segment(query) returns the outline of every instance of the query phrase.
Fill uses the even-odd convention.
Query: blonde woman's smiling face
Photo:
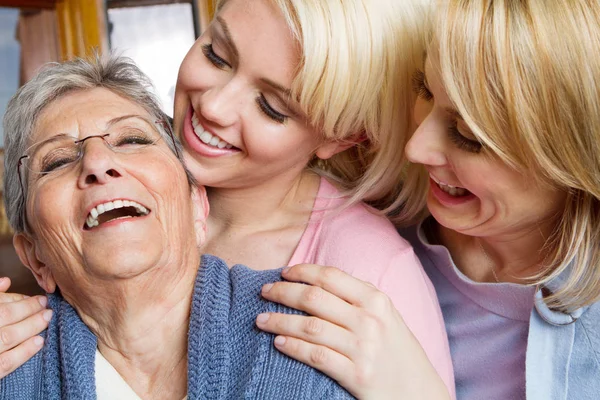
[[[238,188],[257,186],[269,181],[285,182],[298,176],[315,153],[326,158],[328,152],[320,154],[323,141],[319,132],[308,124],[296,100],[291,97],[291,88],[301,57],[299,46],[277,7],[266,0],[230,0],[220,10],[215,19],[190,50],[180,68],[175,99],[174,128],[184,144],[189,169],[200,183],[211,187]]]
[[[424,165],[430,175],[430,187],[427,200],[429,211],[441,225],[464,234],[475,236],[500,236],[515,237],[536,230],[551,231],[564,203],[566,193],[555,188],[534,182],[531,171],[518,171],[508,166],[480,143],[456,110],[445,90],[439,72],[429,58],[424,73],[415,75],[415,82],[419,97],[414,113],[418,128],[406,147],[406,153],[411,162]]]

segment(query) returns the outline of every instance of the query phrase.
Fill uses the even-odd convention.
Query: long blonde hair
[[[544,284],[560,275],[565,282],[545,300],[552,307],[567,312],[600,300],[600,55],[600,2],[585,0],[522,0],[466,1],[450,0],[441,3],[431,48],[448,96],[478,139],[499,159],[541,184],[550,185],[567,193],[567,202],[554,233],[548,240],[544,249],[546,267],[535,278],[537,284]]]
[[[425,43],[426,23],[430,0],[352,0],[334,1],[312,0],[270,0],[281,12],[301,48],[301,60],[292,89],[310,123],[321,131],[324,138],[342,141],[359,138],[362,142],[322,163],[317,161],[312,166],[335,180],[346,189],[351,203],[364,200],[374,203],[386,213],[392,210],[403,200],[398,198],[398,184],[403,176],[404,154],[403,149],[413,128],[412,111],[414,96],[410,89],[412,74],[421,65]],[[228,0],[219,0],[217,4],[217,12]]]

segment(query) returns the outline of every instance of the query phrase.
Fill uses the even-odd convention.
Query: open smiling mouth
[[[450,185],[444,183],[439,181],[431,175],[430,176],[431,178],[442,191],[454,197],[463,197],[471,195],[471,192],[464,188],[459,187]]]
[[[89,230],[94,228],[104,223],[120,219],[124,219],[142,217],[147,215],[151,212],[146,207],[136,202],[129,200],[116,200],[97,205],[91,210],[85,222],[84,229]]]
[[[236,147],[217,136],[205,130],[199,120],[195,112],[193,112],[192,117],[192,125],[194,133],[203,143],[209,146],[219,149],[235,150],[239,151],[239,148]]]

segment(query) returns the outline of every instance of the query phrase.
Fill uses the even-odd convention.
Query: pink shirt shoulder
[[[345,203],[338,189],[325,179],[321,177],[321,183],[308,225],[290,261],[290,265],[305,263],[334,266],[360,279],[371,283],[388,295],[410,329],[421,344],[432,363],[454,396],[454,378],[447,337],[441,312],[434,288],[424,271],[410,244],[399,235],[395,228],[387,218],[376,214],[366,204],[359,204],[343,209],[339,208]]]

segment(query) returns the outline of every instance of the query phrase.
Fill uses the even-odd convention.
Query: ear
[[[344,140],[339,140],[329,141],[320,146],[317,150],[315,154],[319,159],[325,160],[330,158],[335,155],[348,149],[368,139],[367,138],[365,133],[362,133],[353,135],[349,138]]]
[[[203,186],[192,188],[192,199],[194,210],[194,225],[196,233],[196,237],[198,248],[206,241],[207,219],[210,208],[205,187]]]
[[[38,284],[48,293],[53,293],[56,289],[56,284],[51,269],[39,259],[36,249],[36,245],[34,241],[24,233],[16,233],[13,238],[13,244],[21,261],[33,274]]]

